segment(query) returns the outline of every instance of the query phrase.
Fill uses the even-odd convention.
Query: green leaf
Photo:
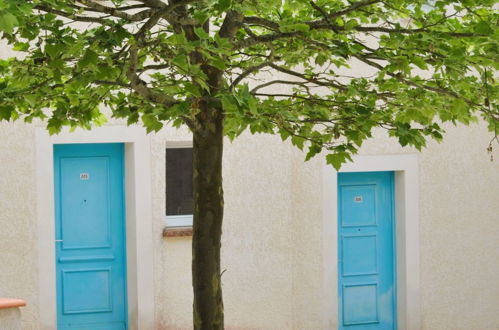
[[[53,117],[49,119],[47,125],[47,129],[50,135],[52,135],[56,134],[60,132],[62,128],[62,122],[59,118],[55,117]]]
[[[426,70],[428,68],[427,64],[423,58],[416,56],[413,58],[412,59],[413,63],[421,69]]]
[[[193,96],[199,97],[202,96],[202,95],[198,87],[191,83],[186,83],[185,82],[184,87],[187,93]]]
[[[146,129],[147,133],[149,133],[153,131],[157,132],[158,131],[163,127],[163,124],[159,121],[158,121],[156,116],[152,114],[144,114],[142,117],[142,122],[143,122]]]
[[[322,147],[321,146],[316,144],[312,144],[311,146],[310,144],[309,150],[306,156],[305,161],[307,161],[311,159],[314,156],[322,151]]]
[[[248,106],[251,113],[256,114],[258,113],[257,106],[257,101],[255,97],[250,96],[248,100]]]
[[[23,96],[27,103],[32,107],[34,107],[37,103],[38,99],[37,95],[29,94],[28,94],[23,95]]]
[[[28,50],[30,45],[26,41],[24,44],[24,42],[22,43],[16,43],[13,48],[14,51],[19,51],[24,52]]]
[[[198,77],[194,77],[194,81],[202,88],[206,91],[210,92],[210,88],[209,86],[204,79]]]
[[[93,51],[94,50],[88,49],[87,49],[84,54],[84,55],[80,60],[78,63],[79,67],[82,68],[87,67],[91,65],[95,65],[94,66],[98,63],[98,54]]]
[[[280,128],[279,133],[281,137],[282,141],[285,141],[288,137],[289,139],[290,134],[287,130],[281,129]]]
[[[223,95],[222,98],[222,106],[225,112],[237,112],[238,109],[236,104],[233,99],[233,97],[227,95]]]
[[[208,19],[210,17],[208,13],[203,11],[198,11],[194,13],[193,16],[200,24],[201,25],[203,25]]]
[[[16,17],[12,14],[8,12],[0,12],[0,31],[3,31],[9,34],[13,32],[15,25],[16,27],[19,23]]]
[[[328,59],[326,55],[321,53],[317,55],[315,59],[315,63],[320,66],[323,66],[327,60]]]
[[[483,21],[480,21],[475,27],[475,32],[481,34],[492,34],[494,31],[487,22]]]
[[[214,67],[222,71],[226,69],[226,63],[220,58],[218,57],[214,57],[209,60],[209,64]]]
[[[216,4],[216,9],[221,12],[224,12],[229,9],[232,5],[232,0],[219,0],[217,6]]]
[[[138,112],[134,111],[136,112],[131,112],[129,116],[128,117],[127,121],[127,125],[130,125],[129,126],[138,122],[139,116]]]
[[[326,163],[332,165],[338,172],[341,167],[342,164],[346,162],[346,159],[345,154],[341,153],[336,153],[332,154],[328,154],[326,157]]]
[[[57,45],[51,44],[47,44],[45,47],[45,52],[52,58],[56,58],[60,53],[60,47]]]
[[[303,137],[299,136],[292,136],[291,139],[292,144],[296,146],[301,150],[303,150],[304,144],[306,140]]]
[[[207,39],[209,38],[209,34],[206,32],[205,32],[203,28],[197,27],[194,30],[195,34],[201,39]]]
[[[350,30],[352,29],[359,24],[357,20],[353,19],[351,20],[350,20],[345,24],[345,28],[346,30]]]
[[[0,105],[0,120],[9,120],[11,117],[14,110],[14,107],[9,105]]]
[[[189,71],[189,63],[188,59],[186,55],[180,54],[182,55],[178,55],[173,59],[172,63],[177,66],[181,69],[187,72]]]
[[[309,32],[310,28],[310,26],[306,24],[300,23],[294,23],[296,24],[291,24],[285,25],[280,28],[282,32],[290,32],[297,31],[305,33]]]

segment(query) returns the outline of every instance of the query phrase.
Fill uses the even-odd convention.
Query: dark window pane
[[[192,173],[192,148],[166,148],[166,215],[185,215],[193,213],[193,196]]]

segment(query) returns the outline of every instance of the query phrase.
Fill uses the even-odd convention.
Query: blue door
[[[338,238],[339,284],[338,288],[339,296],[339,329],[378,329],[383,330],[396,329],[396,303],[394,235],[393,198],[393,172],[366,172],[364,173],[339,173],[338,178]]]
[[[54,146],[55,207],[56,213],[57,317],[58,329],[85,330],[122,330],[127,328],[126,270],[123,171],[123,144],[66,144]]]

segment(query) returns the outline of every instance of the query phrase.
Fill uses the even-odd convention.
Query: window
[[[169,227],[192,226],[193,202],[192,167],[192,148],[190,144],[188,145],[178,145],[166,148],[166,225]]]

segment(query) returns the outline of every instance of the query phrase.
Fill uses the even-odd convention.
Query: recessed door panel
[[[375,193],[376,185],[347,185],[345,186],[340,186],[341,196],[340,211],[342,215],[341,220],[342,227],[355,226],[365,226],[376,225],[376,202]]]
[[[97,312],[112,312],[112,297],[111,268],[102,268],[94,269],[84,268],[79,269],[63,271],[62,278],[63,313],[66,314],[77,314]]]
[[[343,324],[347,326],[356,325],[361,325],[379,323],[378,311],[377,286],[376,282],[369,284],[343,285]]]
[[[109,164],[109,157],[69,157],[60,159],[61,165],[61,215],[65,225],[61,228],[64,239],[62,243],[62,249],[78,249],[107,247],[111,246],[110,213]]]
[[[344,276],[377,274],[378,270],[377,259],[377,236],[374,234],[370,235],[354,235],[342,237],[342,249],[343,271]]]

